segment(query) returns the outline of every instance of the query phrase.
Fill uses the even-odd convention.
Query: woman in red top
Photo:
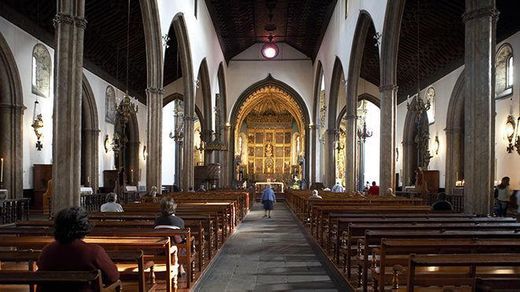
[[[372,184],[373,185],[369,188],[368,193],[370,195],[379,195],[379,186],[377,186],[375,181],[373,181]]]
[[[101,270],[103,283],[107,286],[115,282],[119,279],[119,274],[117,268],[105,251],[101,246],[94,244],[88,244],[82,240],[89,232],[91,228],[86,211],[78,207],[72,207],[61,210],[57,215],[55,219],[54,233],[55,241],[46,246],[43,250],[37,262],[38,269],[44,271],[86,271]],[[94,291],[92,287],[80,285],[58,285],[60,286],[43,285],[38,287],[38,291]]]

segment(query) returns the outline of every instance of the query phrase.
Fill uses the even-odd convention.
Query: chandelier
[[[363,141],[363,143],[365,143],[367,138],[369,138],[373,136],[373,131],[367,129],[366,122],[366,121],[363,117],[363,126],[357,130],[357,135],[359,139]]]
[[[182,142],[183,140],[184,135],[183,131],[184,125],[184,111],[180,109],[182,109],[182,101],[177,99],[174,102],[173,119],[174,117],[174,130],[170,130],[169,137],[172,139],[177,142]]]

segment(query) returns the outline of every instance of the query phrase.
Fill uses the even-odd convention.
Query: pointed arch
[[[198,83],[201,90],[202,98],[202,106],[203,120],[201,120],[201,126],[205,122],[202,128],[206,128],[205,129],[202,134],[202,140],[206,142],[210,142],[210,137],[209,132],[212,128],[213,123],[212,118],[211,92],[210,83],[209,72],[207,62],[205,57],[201,62],[198,73]]]
[[[172,25],[173,25],[177,41],[181,66],[183,74],[184,96],[184,114],[185,112],[184,141],[184,145],[192,145],[194,137],[193,132],[193,122],[195,111],[195,102],[194,85],[192,56],[191,54],[190,45],[186,22],[183,13],[178,13],[174,16]],[[194,185],[194,164],[192,159],[183,159],[183,175],[181,184],[181,188],[188,189]],[[193,157],[193,149],[190,147],[186,147],[184,151],[184,157]]]
[[[266,78],[252,85],[242,92],[233,107],[230,120],[231,124],[230,134],[231,138],[230,141],[235,141],[236,137],[236,133],[237,122],[243,105],[252,94],[265,87],[271,86],[280,89],[285,92],[293,98],[295,103],[301,111],[303,121],[302,125],[309,125],[310,121],[310,117],[309,110],[300,94],[290,86],[283,82],[274,78],[269,74]],[[308,128],[302,127],[302,130],[305,134],[305,142],[304,149],[305,153],[304,158],[304,178],[308,183],[309,179],[309,165],[305,162],[309,161],[309,144],[310,140]],[[235,152],[235,143],[231,142],[228,146],[228,151],[232,156]],[[230,163],[233,164],[232,157]],[[235,176],[234,172],[231,177]]]
[[[340,58],[336,57],[333,70],[328,105],[329,105],[327,126],[329,130],[335,129],[337,113],[338,112],[337,107],[340,89],[340,86],[345,84],[345,77],[342,64]]]
[[[82,104],[81,135],[82,139],[81,148],[81,185],[90,185],[96,193],[98,188],[99,168],[98,169],[99,161],[99,124],[97,108],[93,92],[86,76],[83,73],[82,84]]]
[[[318,129],[320,110],[320,100],[322,83],[323,75],[323,69],[321,61],[318,61],[316,69],[315,77],[314,90],[314,97],[312,118],[313,124],[309,125],[311,143],[309,143],[310,151],[309,170],[310,170],[309,177],[310,178],[309,185],[315,182],[317,177],[320,172],[318,168],[319,163],[318,162],[318,150],[321,149],[318,144],[319,128]]]
[[[464,179],[464,102],[465,72],[463,69],[456,82],[449,101],[446,123],[446,175],[445,188],[446,192],[451,193],[453,190],[456,181]]]
[[[0,156],[4,158],[3,187],[9,189],[9,194],[11,198],[22,197],[23,193],[23,140],[22,119],[24,108],[23,102],[22,87],[19,72],[16,62],[7,42],[0,32],[0,69],[0,102],[0,129]]]

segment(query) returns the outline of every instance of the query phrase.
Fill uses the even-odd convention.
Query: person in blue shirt
[[[273,208],[274,203],[276,202],[276,197],[274,192],[270,185],[267,185],[265,189],[263,190],[262,199],[262,203],[265,211],[264,218],[267,218],[265,217],[271,218],[271,211]]]

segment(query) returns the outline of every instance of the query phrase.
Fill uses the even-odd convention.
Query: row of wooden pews
[[[310,199],[311,191],[291,191],[286,193],[288,205],[305,225],[312,236],[340,272],[354,289],[381,291],[399,290],[408,291],[442,291],[447,288],[457,291],[479,291],[479,289],[501,289],[505,287],[511,291],[520,290],[520,269],[519,265],[520,253],[520,225],[515,218],[479,216],[468,214],[448,212],[434,212],[420,200],[392,196],[378,197],[368,197],[338,193],[320,192],[322,199]]]
[[[204,270],[220,248],[249,210],[249,200],[247,192],[215,192],[204,193],[180,193],[164,194],[174,198],[177,204],[176,216],[182,217],[185,223],[185,229],[154,229],[154,221],[160,212],[159,198],[154,202],[130,202],[123,205],[124,213],[102,213],[95,210],[88,215],[93,228],[85,240],[103,246],[118,266],[123,280],[137,278],[139,291],[149,291],[157,288],[156,277],[165,283],[167,292],[178,288],[178,267],[182,264],[186,272],[186,279],[184,287],[189,289]],[[33,258],[28,259],[27,250],[39,251],[47,244],[53,241],[53,222],[49,220],[25,220],[0,228],[0,248],[14,250],[0,256],[0,261],[28,262],[30,272],[39,252],[32,254]],[[182,243],[177,243],[179,237],[185,239]]]

